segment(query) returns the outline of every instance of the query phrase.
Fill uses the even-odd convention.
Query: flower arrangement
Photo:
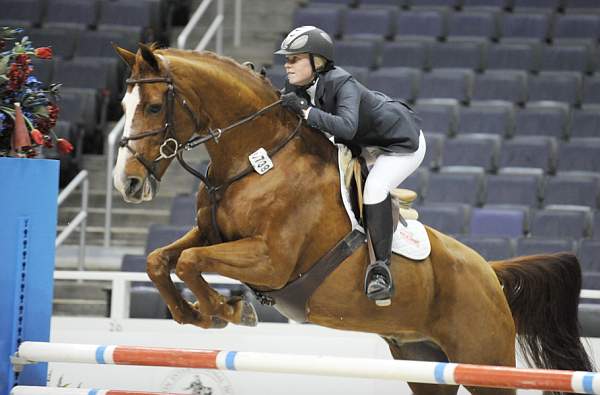
[[[60,153],[66,154],[73,150],[73,146],[68,140],[57,137],[52,130],[55,127],[59,111],[56,101],[60,84],[53,84],[46,88],[32,73],[31,56],[43,59],[52,59],[52,50],[48,47],[34,48],[28,37],[24,37],[18,42],[16,38],[23,30],[4,27],[0,27],[0,51],[4,50],[7,42],[14,41],[13,48],[0,53],[0,156],[35,157],[38,152],[37,148],[42,146],[50,148],[55,146]]]

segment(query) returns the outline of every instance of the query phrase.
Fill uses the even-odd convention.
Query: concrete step
[[[122,246],[114,245],[106,248],[99,245],[86,244],[84,251],[85,252],[83,270],[106,271],[120,271],[123,255],[127,254],[144,255],[144,246]],[[67,245],[63,244],[56,249],[55,270],[79,270],[79,245]]]
[[[110,283],[106,282],[87,281],[79,283],[75,281],[61,280],[56,280],[54,284],[53,315],[70,316],[107,316],[108,309],[107,296],[107,291],[110,287]]]
[[[121,227],[134,225],[141,226],[148,226],[154,223],[168,223],[170,213],[169,209],[124,208],[123,208],[112,208],[112,226]],[[105,222],[105,216],[106,210],[103,206],[102,208],[88,207],[87,226],[103,226]],[[62,207],[59,213],[58,223],[62,225],[68,224],[77,214],[81,209],[78,207]]]
[[[112,238],[111,239],[111,245],[129,247],[144,247],[145,245],[148,232],[148,228],[140,226],[118,227],[113,226],[111,229]],[[103,245],[104,235],[104,226],[88,226],[86,229],[86,245],[90,245],[99,246]],[[65,245],[78,245],[79,241],[79,233],[76,229],[64,242]],[[66,226],[60,225],[57,227],[59,232],[63,230]]]
[[[173,196],[159,193],[153,200],[145,202],[141,204],[133,204],[124,201],[120,193],[113,189],[111,194],[112,196],[112,205],[113,209],[124,209],[129,208],[133,209],[160,210],[170,210],[172,200]],[[93,189],[89,190],[88,199],[88,207],[100,208],[105,207],[106,201],[106,189]],[[79,189],[72,192],[63,203],[61,207],[79,208],[81,205],[81,192]]]

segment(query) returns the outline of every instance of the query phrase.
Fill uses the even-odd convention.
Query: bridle
[[[208,126],[204,127],[195,115],[185,98],[176,88],[170,72],[168,59],[156,54],[162,60],[165,67],[165,76],[160,77],[142,78],[134,79],[130,78],[125,81],[127,85],[158,83],[166,83],[168,88],[165,94],[166,98],[166,110],[164,126],[158,129],[141,132],[132,137],[126,136],[122,137],[119,143],[119,147],[127,148],[135,159],[139,161],[153,178],[160,182],[161,178],[157,173],[157,167],[163,159],[170,159],[176,156],[181,166],[204,183],[209,196],[211,207],[211,220],[217,242],[222,242],[222,238],[216,222],[216,213],[217,205],[225,189],[234,182],[254,172],[254,168],[250,165],[242,171],[219,185],[215,186],[208,180],[208,176],[201,173],[195,169],[184,160],[182,153],[214,139],[217,144],[223,134],[239,126],[257,118],[281,103],[280,99],[241,119],[223,128],[212,129]],[[177,140],[174,129],[174,102],[179,102],[193,121],[195,134],[204,129],[208,132],[205,136],[199,135],[182,144]],[[160,153],[152,162],[145,158],[131,146],[128,142],[139,140],[160,134],[164,134],[163,141],[158,149]],[[298,134],[303,119],[298,115],[298,123],[292,132],[276,145],[267,151],[269,156],[274,155]]]

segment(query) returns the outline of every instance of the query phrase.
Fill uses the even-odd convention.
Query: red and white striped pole
[[[285,354],[206,350],[159,348],[123,346],[108,346],[35,342],[23,342],[19,348],[16,360],[26,362],[58,362],[127,365],[176,367],[279,373],[291,373],[312,375],[399,380],[410,382],[438,384],[459,384],[470,386],[523,389],[530,389],[595,394],[600,394],[600,374],[588,372],[530,369],[434,362],[390,360]]]

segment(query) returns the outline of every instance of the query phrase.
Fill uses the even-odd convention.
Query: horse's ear
[[[143,59],[151,66],[153,70],[157,72],[159,71],[159,67],[158,62],[154,54],[152,49],[148,46],[142,43],[139,43],[139,45]]]
[[[131,69],[135,63],[135,54],[131,52],[126,49],[120,47],[114,43],[111,43],[114,49],[122,60],[129,65]]]

